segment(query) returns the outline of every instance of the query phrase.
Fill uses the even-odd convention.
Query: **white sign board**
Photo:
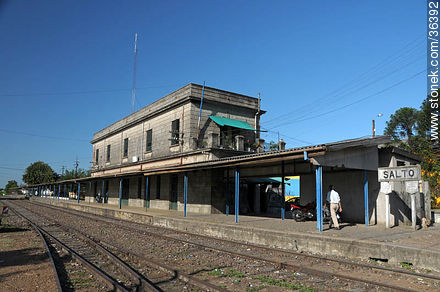
[[[407,181],[406,180],[405,185],[406,192],[411,194],[413,193],[417,193],[419,190],[419,182],[417,181]]]
[[[387,167],[378,168],[378,181],[381,182],[404,181],[417,181],[421,179],[421,174],[420,165],[414,165],[410,166]]]

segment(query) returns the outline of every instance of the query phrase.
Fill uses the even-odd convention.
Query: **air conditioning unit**
[[[138,162],[138,156],[133,156],[132,158],[132,162]]]

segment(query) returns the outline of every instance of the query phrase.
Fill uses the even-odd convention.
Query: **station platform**
[[[440,272],[440,224],[435,224],[426,229],[413,230],[411,226],[403,225],[387,229],[381,225],[366,226],[362,224],[341,223],[341,230],[331,229],[325,224],[322,232],[318,232],[315,221],[297,222],[291,219],[285,219],[239,215],[239,223],[234,222],[235,216],[222,214],[195,214],[189,213],[184,217],[183,212],[179,211],[123,206],[121,210],[117,205],[80,202],[50,198],[33,197],[31,200],[99,215],[123,219],[139,223],[144,223],[199,234],[267,246],[324,255],[366,260],[371,259],[377,259],[392,264],[409,263],[416,267],[424,268]]]

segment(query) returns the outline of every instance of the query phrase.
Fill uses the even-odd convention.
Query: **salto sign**
[[[404,181],[417,181],[421,179],[420,165],[413,165],[411,166],[388,167],[378,168],[378,181],[381,182]]]

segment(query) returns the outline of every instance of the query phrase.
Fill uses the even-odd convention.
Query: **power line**
[[[123,89],[121,88],[119,89],[105,89],[78,91],[68,91],[52,92],[22,93],[4,94],[0,94],[0,96],[7,97],[16,97],[37,96],[48,96],[71,95],[78,95],[96,93],[101,93],[124,92],[128,92],[132,89],[125,88],[127,89]],[[164,88],[172,86],[180,85],[183,83],[176,83],[174,84],[165,85],[151,86],[137,87],[137,91],[138,90],[157,88]]]
[[[43,138],[59,140],[75,141],[80,142],[88,142],[91,140],[80,139],[76,139],[64,137],[52,136],[41,135],[32,133],[23,132],[7,130],[8,129],[0,129],[0,132],[3,132],[13,134],[23,135],[36,137]]]

